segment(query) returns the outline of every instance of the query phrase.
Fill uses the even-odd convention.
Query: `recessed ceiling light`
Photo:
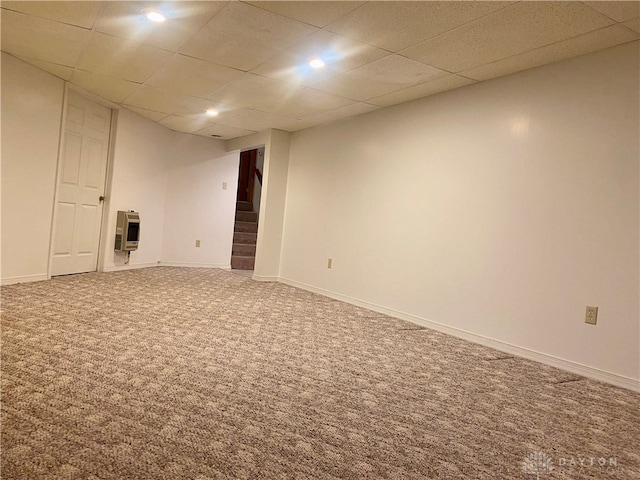
[[[309,61],[309,65],[315,69],[319,69],[324,67],[326,65],[325,64],[321,59],[316,57],[317,58],[314,58]]]
[[[161,13],[156,10],[145,10],[144,12],[149,20],[150,20],[154,22],[161,23],[165,21],[166,17]]]
[[[219,114],[218,110],[214,109],[208,109],[206,112],[207,115],[213,117],[217,116]]]

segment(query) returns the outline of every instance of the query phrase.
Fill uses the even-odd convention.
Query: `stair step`
[[[232,255],[239,256],[255,256],[256,250],[256,245],[242,244],[238,244],[234,243],[232,249]]]
[[[257,233],[258,228],[258,224],[255,222],[244,222],[236,221],[234,231],[237,232],[244,232]]]
[[[255,265],[255,256],[242,256],[232,255],[231,260],[231,269],[249,270],[253,270]]]
[[[234,232],[233,242],[239,244],[245,244],[256,245],[257,239],[257,233],[241,232]]]
[[[236,211],[236,218],[235,216],[236,221],[247,222],[257,222],[258,220],[258,215],[256,212],[250,211]]]
[[[241,201],[237,201],[236,206],[236,211],[249,211],[249,212],[253,211],[253,206],[251,202]]]

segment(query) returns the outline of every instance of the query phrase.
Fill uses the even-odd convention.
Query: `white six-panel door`
[[[61,158],[54,231],[51,275],[59,275],[95,271],[97,266],[102,210],[108,153],[111,119],[111,110],[70,90],[67,97],[67,110]]]

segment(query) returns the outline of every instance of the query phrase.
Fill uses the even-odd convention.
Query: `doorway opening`
[[[254,270],[255,264],[261,193],[262,189],[262,173],[264,166],[264,147],[241,152],[240,156],[237,195],[231,265],[231,269],[250,271]]]

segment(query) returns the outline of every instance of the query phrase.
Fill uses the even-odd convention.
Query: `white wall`
[[[168,175],[162,263],[169,265],[179,265],[230,268],[231,249],[233,238],[235,206],[239,163],[239,152],[226,153],[223,142],[214,139],[174,133],[177,137],[173,143],[171,153],[173,158]],[[200,240],[200,247],[195,246],[195,240]],[[223,190],[223,183],[228,187]]]
[[[284,224],[284,215],[287,190],[290,144],[290,133],[277,130],[271,130],[270,140],[265,146],[263,177],[259,215],[260,223],[259,222],[254,273],[254,278],[268,280],[278,278],[282,252],[282,244]]]
[[[120,109],[118,114],[110,191],[105,210],[107,229],[105,240],[101,246],[103,253],[103,270],[108,270],[156,265],[161,260],[164,224],[165,200],[170,159],[168,155],[172,142],[172,131],[125,109]],[[125,265],[126,253],[113,251],[117,210],[134,210],[140,213],[141,227],[139,248],[131,253],[129,264]]]
[[[48,279],[49,251],[59,141],[65,82],[3,52],[2,57],[2,233],[2,257],[1,276],[3,284]],[[207,195],[204,186],[202,191],[193,187],[180,193],[173,186],[192,175],[194,166],[204,161],[225,155],[224,142],[172,131],[125,109],[117,110],[117,122],[104,210],[103,233],[99,269],[109,270],[157,265],[166,251],[174,262],[189,263],[192,259],[191,253],[177,248],[169,237],[164,252],[165,217],[182,208],[189,196]],[[139,249],[131,254],[130,264],[125,265],[126,254],[113,252],[117,210],[137,210],[141,216],[141,239]],[[234,197],[225,211],[195,202],[191,214],[192,219],[210,218],[209,229],[227,232],[224,245],[217,244],[218,253],[228,250],[227,265],[230,257],[231,239],[228,233],[230,217],[232,234]],[[229,174],[229,160],[221,159],[216,165],[209,160],[207,174],[213,185],[221,185],[222,180],[228,180],[232,193],[238,166]],[[203,252],[213,245],[203,239]]]
[[[3,52],[2,57],[1,96],[1,171],[2,181],[1,212],[2,218],[1,227],[1,275],[3,284],[25,281],[46,279],[49,260],[49,244],[57,163],[59,136],[63,102],[64,82]]]
[[[298,132],[292,135],[281,274],[282,280],[416,320],[437,322],[463,336],[467,332],[509,345],[568,361],[564,365],[584,366],[587,372],[609,375],[618,383],[639,379],[639,123],[638,42],[633,43],[460,89],[333,124]],[[598,326],[584,324],[585,305],[600,306]],[[333,269],[326,269],[328,257],[333,258]]]
[[[217,188],[222,192],[222,181],[237,182],[237,163],[228,171],[233,160],[216,158],[225,155],[224,142],[173,131],[122,108],[118,114],[110,193],[105,211],[108,216],[106,238],[102,246],[105,270],[154,266],[160,263],[186,265],[229,266],[233,231],[234,198],[225,202],[229,189],[220,195]],[[141,214],[141,234],[139,248],[131,253],[129,263],[125,264],[127,254],[113,251],[117,210],[135,210]],[[196,249],[192,240],[202,233],[201,248]]]
[[[255,266],[253,278],[257,280],[272,281],[279,279],[284,219],[284,211],[287,192],[287,182],[289,163],[290,133],[273,129],[227,141],[226,145],[227,151],[244,150],[264,146],[263,184],[261,192]]]

